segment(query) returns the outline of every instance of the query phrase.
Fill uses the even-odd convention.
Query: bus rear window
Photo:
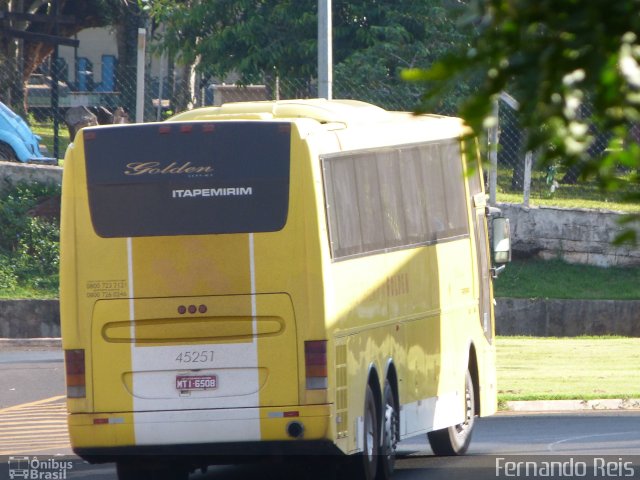
[[[97,128],[83,131],[90,213],[95,231],[100,237],[130,237],[265,232],[282,230],[286,222],[289,198],[290,153],[290,124],[282,122],[177,122]]]

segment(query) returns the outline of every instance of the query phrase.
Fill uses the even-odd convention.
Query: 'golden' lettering
[[[182,174],[206,174],[214,172],[212,166],[194,166],[189,162],[181,163],[173,162],[166,166],[162,167],[160,162],[133,162],[126,165],[125,175],[133,176],[144,175],[158,175],[173,174],[177,175]]]

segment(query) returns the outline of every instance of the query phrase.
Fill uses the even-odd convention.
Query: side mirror
[[[511,261],[510,223],[508,218],[498,217],[492,220],[492,245],[494,256],[494,263],[506,263]]]

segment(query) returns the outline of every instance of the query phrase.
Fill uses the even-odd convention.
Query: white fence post
[[[137,56],[137,68],[136,91],[136,123],[140,123],[144,122],[144,107],[145,85],[145,61],[146,39],[146,28],[139,28],[138,31]]]
[[[497,158],[499,138],[499,101],[498,99],[494,101],[493,111],[493,115],[496,121],[494,126],[489,130],[489,148],[490,146],[489,155],[490,164],[489,173],[489,205],[496,206],[497,178]]]
[[[525,206],[529,206],[531,182],[532,167],[533,159],[533,154],[531,151],[527,151],[525,155],[524,164],[523,193],[523,203]],[[500,100],[502,100],[511,108],[517,111],[520,105],[518,101],[506,92],[500,92]]]
[[[523,188],[523,204],[525,207],[529,207],[530,193],[531,182],[532,162],[533,156],[531,151],[527,151],[525,157],[524,173]]]

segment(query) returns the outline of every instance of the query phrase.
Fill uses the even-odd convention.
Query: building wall
[[[60,57],[64,59],[69,69],[69,82],[77,82],[76,73],[76,59],[81,58],[87,58],[92,64],[93,83],[98,84],[102,82],[102,58],[107,55],[118,58],[117,37],[116,27],[101,27],[81,30],[75,37],[80,43],[78,48],[60,46],[59,51]],[[148,32],[147,37],[146,62],[147,74],[155,78],[161,74],[167,76],[167,59],[151,54],[150,43],[150,35]],[[136,79],[133,75],[130,81],[135,83]]]
[[[117,58],[118,53],[115,27],[105,27],[103,28],[90,28],[82,30],[76,36],[80,43],[78,48],[61,46],[59,49],[59,56],[65,60],[69,68],[69,81],[76,82],[76,58],[84,57],[91,61],[93,65],[93,79],[96,84],[102,82],[102,56],[107,55],[112,55]]]

